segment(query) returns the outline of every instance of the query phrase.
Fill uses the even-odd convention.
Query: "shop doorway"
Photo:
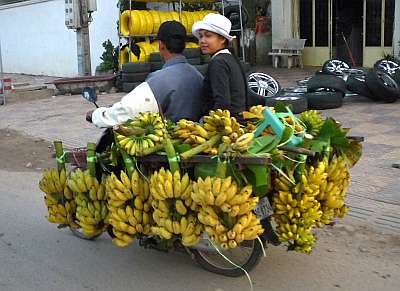
[[[354,0],[350,1],[346,0],[332,0],[332,26],[333,33],[331,33],[332,39],[332,55],[337,58],[345,61],[352,65],[362,66],[363,62],[363,22],[364,0]]]

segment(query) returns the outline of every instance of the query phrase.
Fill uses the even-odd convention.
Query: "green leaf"
[[[271,169],[269,166],[261,165],[248,165],[247,167],[246,176],[249,182],[253,187],[253,194],[257,196],[262,197],[269,193],[271,189],[271,178],[270,173]]]
[[[264,135],[266,136],[259,137],[253,140],[253,141],[250,145],[248,151],[250,154],[267,153],[277,146],[279,142],[279,138],[275,135]]]
[[[284,103],[285,102],[279,101],[275,104],[274,108],[276,113],[280,113],[285,112],[286,114],[287,110],[286,107]]]
[[[175,151],[178,153],[182,153],[187,151],[191,149],[191,146],[189,144],[185,144],[185,143],[183,144],[178,144],[174,145]]]

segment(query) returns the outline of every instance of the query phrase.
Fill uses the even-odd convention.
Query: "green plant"
[[[104,72],[105,71],[113,70],[114,72],[118,70],[118,48],[114,47],[110,40],[108,39],[107,41],[103,42],[102,46],[103,46],[105,50],[100,58],[102,61],[99,66],[99,70]]]

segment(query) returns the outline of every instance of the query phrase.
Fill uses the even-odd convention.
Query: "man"
[[[185,47],[186,31],[183,25],[176,21],[169,21],[163,23],[160,27],[158,34],[159,46],[160,54],[165,63],[161,70],[151,73],[145,81],[111,107],[107,108],[102,107],[87,113],[86,119],[94,124],[98,127],[105,128],[124,123],[127,120],[136,116],[140,112],[159,112],[159,107],[166,117],[174,121],[184,118],[196,121],[201,118],[201,100],[203,92],[203,77],[194,67],[187,63],[186,59],[182,54]]]

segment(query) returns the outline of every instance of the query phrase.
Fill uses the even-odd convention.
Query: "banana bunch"
[[[306,127],[306,132],[314,136],[318,135],[321,129],[324,122],[321,116],[318,111],[314,110],[310,110],[304,112],[300,114],[299,119],[303,122]]]
[[[327,166],[326,173],[327,178],[324,183],[321,187],[319,194],[317,197],[321,204],[323,213],[321,220],[322,225],[331,223],[334,217],[344,217],[348,211],[348,209],[345,205],[345,201],[347,188],[350,182],[350,177],[348,168],[346,162],[342,156],[334,156],[330,162]],[[327,157],[323,160],[327,163]]]
[[[89,170],[83,171],[80,169],[75,170],[77,171],[72,172],[67,180],[68,185],[74,193],[76,208],[76,212],[75,216],[78,224],[86,236],[95,236],[103,232],[107,227],[105,222],[108,212],[106,204],[105,186],[103,180],[100,184],[96,177],[91,176]]]
[[[239,137],[245,133],[244,128],[243,129],[235,118],[230,116],[230,111],[226,110],[217,109],[216,111],[212,110],[210,111],[208,116],[204,116],[204,123],[203,127],[210,132],[214,132],[223,133],[222,139],[223,143],[229,145],[235,142]]]
[[[322,214],[321,205],[317,199],[321,187],[325,182],[327,176],[325,172],[326,166],[325,162],[321,161],[316,167],[310,166],[301,176],[300,180],[294,185],[282,176],[277,176],[274,180],[274,188],[277,192],[273,198],[274,218],[277,224],[277,230],[281,241],[289,243],[295,250],[306,253],[310,253],[315,240],[312,230],[321,218]],[[291,180],[295,180],[292,173],[289,172],[288,175]]]
[[[221,245],[224,249],[236,247],[241,241],[255,239],[263,230],[259,222],[256,218],[251,216],[253,210],[259,201],[259,197],[251,197],[252,191],[252,187],[249,185],[240,189],[235,181],[234,182],[230,176],[224,179],[213,177],[208,177],[205,179],[199,178],[197,182],[193,184],[193,191],[191,195],[194,202],[199,205],[198,212],[198,219],[204,225],[206,231],[213,241]]]
[[[39,182],[39,188],[45,193],[44,200],[46,205],[48,209],[48,214],[49,214],[47,218],[49,222],[54,223],[68,225],[72,227],[78,227],[75,222],[73,218],[76,210],[76,205],[74,201],[74,197],[73,193],[68,186],[66,182],[67,180],[66,173],[65,169],[62,169],[59,174],[56,169],[50,169],[43,172],[43,178]]]
[[[199,241],[202,229],[202,225],[198,223],[197,218],[191,213],[196,211],[196,206],[191,198],[192,184],[187,173],[181,176],[178,170],[172,174],[169,170],[162,168],[158,171],[154,172],[150,179],[150,191],[152,198],[153,218],[157,226],[152,227],[152,232],[164,239],[170,240],[175,235],[180,235],[182,244],[186,246],[195,245]]]
[[[129,135],[126,135],[115,132],[117,141],[118,141],[120,147],[124,149],[127,153],[133,156],[136,155],[142,155],[144,150],[151,148],[157,145],[162,143],[167,132],[166,125],[161,116],[157,113],[145,112],[147,113],[141,113],[131,121],[128,121],[125,125],[129,129],[130,127],[133,134]],[[143,129],[137,133],[137,129]]]
[[[264,120],[264,111],[266,107],[261,105],[256,105],[258,106],[254,106],[250,107],[249,111],[244,111],[242,114],[244,119],[247,120],[251,120],[255,122],[258,122]]]
[[[113,173],[106,179],[106,188],[108,208],[110,213],[108,221],[112,228],[115,238],[113,238],[113,242],[120,247],[125,247],[132,243],[136,234],[141,233],[146,235],[150,234],[152,223],[152,216],[151,199],[149,185],[145,180],[141,178],[139,173],[136,169],[132,174],[131,180],[124,171],[121,170],[120,179]]]
[[[232,149],[237,152],[246,152],[248,148],[254,139],[254,133],[252,132],[248,132],[239,137],[231,146]]]

